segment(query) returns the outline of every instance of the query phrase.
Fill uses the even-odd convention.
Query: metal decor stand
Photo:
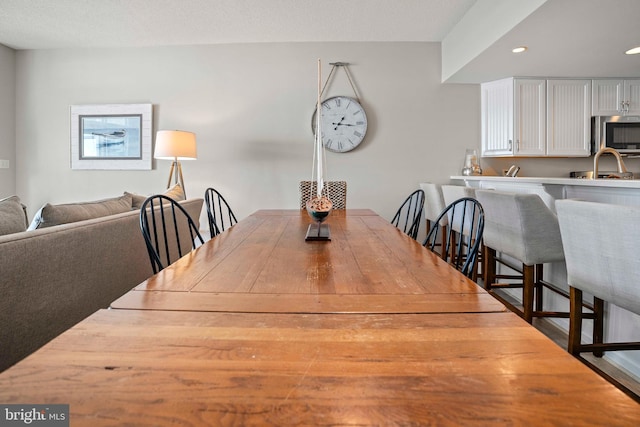
[[[328,224],[324,224],[320,222],[316,222],[309,225],[305,239],[305,241],[331,241],[331,236],[330,229]]]
[[[304,241],[330,241],[330,233],[329,226],[321,223],[330,215],[332,207],[332,201],[323,195],[324,179],[324,146],[322,142],[321,121],[322,110],[321,97],[321,60],[318,58],[318,86],[316,110],[316,130],[314,140],[314,152],[312,166],[312,183],[314,177],[317,184],[315,198],[311,192],[310,198],[306,203],[306,209],[308,214],[315,221],[308,228]]]

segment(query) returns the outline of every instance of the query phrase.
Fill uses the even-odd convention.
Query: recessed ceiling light
[[[528,48],[525,46],[520,46],[513,49],[512,50],[513,53],[520,53],[525,52]]]
[[[640,54],[640,46],[636,47],[635,47],[626,51],[625,53],[629,55],[638,54]]]

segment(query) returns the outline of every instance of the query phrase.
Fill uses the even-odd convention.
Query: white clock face
[[[328,99],[322,102],[321,127],[322,141],[326,149],[336,152],[346,152],[352,150],[358,146],[363,140],[367,130],[367,118],[363,107],[353,98],[342,96],[337,96]],[[316,121],[316,115],[314,111],[312,126],[315,135]]]

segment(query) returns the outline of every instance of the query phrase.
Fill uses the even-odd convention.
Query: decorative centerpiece
[[[321,125],[322,106],[321,101],[322,88],[321,87],[321,62],[318,58],[318,93],[316,111],[315,138],[314,143],[314,151],[312,169],[312,181],[316,180],[316,195],[311,192],[310,198],[306,203],[306,209],[308,214],[316,223],[310,224],[305,239],[307,241],[331,241],[329,225],[322,223],[329,215],[332,209],[333,204],[329,198],[323,195],[324,183],[324,168],[325,152],[322,140]]]
[[[464,166],[462,170],[462,175],[469,176],[474,175],[482,175],[482,170],[478,161],[477,150],[473,149],[466,149],[465,160]]]

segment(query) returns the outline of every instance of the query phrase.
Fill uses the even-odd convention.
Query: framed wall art
[[[105,105],[75,105],[70,107],[71,125],[70,129],[71,141],[71,168],[83,170],[123,170],[127,169],[142,170],[148,170],[152,168],[152,104],[109,104]]]

